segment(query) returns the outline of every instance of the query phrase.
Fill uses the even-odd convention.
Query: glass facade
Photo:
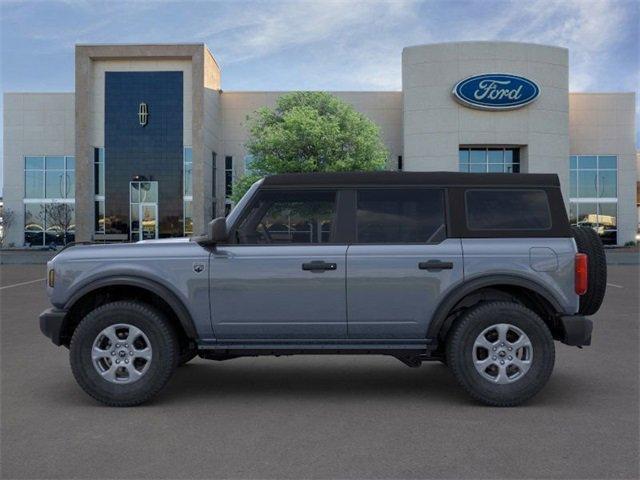
[[[193,166],[192,147],[185,147],[183,155],[183,236],[189,236],[193,234]]]
[[[233,156],[225,156],[225,191],[226,197],[230,197],[232,194],[232,190],[234,178],[233,171]]]
[[[94,232],[100,234],[105,234],[105,155],[104,148],[100,147],[94,149],[94,205]]]
[[[215,219],[216,215],[216,196],[217,192],[216,183],[216,174],[217,168],[216,164],[217,160],[217,153],[212,151],[212,177],[211,181],[212,185],[212,215]]]
[[[570,185],[570,220],[572,224],[592,227],[596,230],[605,244],[617,244],[617,156],[611,155],[578,155],[570,157],[569,163]]]
[[[520,173],[520,167],[519,148],[459,148],[459,172],[485,173]]]
[[[185,182],[185,154],[183,143],[183,73],[179,71],[156,71],[152,72],[105,72],[105,100],[104,191],[105,233],[119,236],[130,237],[130,215],[129,190],[131,181],[157,181],[158,191],[157,220],[159,238],[184,236],[184,211],[185,183],[191,188],[191,180]],[[141,106],[147,112],[146,117],[141,117],[139,113]]]
[[[24,240],[26,246],[62,245],[75,239],[75,158],[71,156],[44,156],[28,156],[24,157],[25,188],[24,193]]]
[[[130,215],[129,219],[130,225],[130,240],[134,242],[140,240],[158,239],[158,182],[152,181],[132,181],[130,184]]]

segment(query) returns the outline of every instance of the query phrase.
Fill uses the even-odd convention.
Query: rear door
[[[347,309],[349,338],[410,339],[425,338],[429,321],[444,292],[463,279],[463,259],[460,239],[446,239],[445,190],[438,188],[403,187],[399,188],[358,189],[357,194],[355,221],[356,225],[355,242],[349,246],[347,254]]]
[[[336,236],[337,192],[332,189],[316,190],[262,190],[245,210],[236,227],[230,233],[235,243],[228,245],[218,245],[211,256],[210,286],[212,318],[214,333],[217,339],[313,339],[346,338],[346,243],[339,243]]]

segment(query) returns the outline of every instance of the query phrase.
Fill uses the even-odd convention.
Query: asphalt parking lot
[[[555,372],[546,388],[526,406],[501,410],[477,405],[459,389],[445,367],[428,363],[414,370],[389,357],[304,357],[241,359],[217,363],[198,359],[179,369],[165,391],[150,405],[126,409],[105,408],[80,391],[70,372],[67,349],[57,348],[38,331],[37,315],[48,306],[43,286],[44,266],[0,266],[1,338],[1,478],[517,478],[639,478],[639,367],[638,266],[611,266],[606,303],[595,317],[594,345],[582,350],[558,344]]]

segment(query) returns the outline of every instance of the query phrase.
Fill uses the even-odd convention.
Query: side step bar
[[[376,354],[393,356],[410,367],[418,367],[424,361],[438,359],[432,355],[436,347],[424,341],[396,342],[390,341],[334,342],[329,343],[316,341],[279,342],[251,340],[247,341],[198,342],[198,354],[202,358],[220,361],[249,356],[277,356],[300,355],[365,355]]]

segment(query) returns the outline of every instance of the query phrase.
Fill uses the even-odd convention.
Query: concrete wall
[[[563,188],[568,191],[569,120],[568,107],[568,51],[563,48],[508,42],[460,42],[408,47],[402,52],[402,66],[405,170],[429,170],[457,171],[459,145],[521,146],[522,172],[553,172],[559,175]],[[492,72],[513,73],[533,80],[542,88],[539,98],[531,104],[518,109],[506,111],[484,111],[466,107],[455,101],[451,91],[458,81],[473,75]]]
[[[5,211],[12,210],[15,215],[14,224],[7,231],[7,245],[22,246],[24,241],[24,157],[32,155],[74,155],[75,139],[75,93],[5,93],[3,119],[4,125],[3,198]]]
[[[104,89],[103,72],[112,67],[131,69],[141,68],[158,69],[174,68],[185,69],[185,84],[190,80],[190,88],[184,88],[185,111],[190,108],[191,112],[190,118],[184,121],[184,131],[185,145],[191,144],[193,151],[194,185],[194,199],[199,198],[198,202],[194,204],[194,218],[202,222],[204,215],[204,187],[202,174],[204,158],[204,112],[205,52],[209,52],[205,44],[182,44],[164,45],[160,44],[122,45],[77,45],[75,62],[76,76],[76,133],[75,137],[76,165],[76,241],[92,240],[93,236],[94,205],[93,198],[93,148],[103,135],[104,129],[101,125],[102,119],[95,120],[96,115],[91,114],[100,110],[100,91]],[[215,82],[216,77],[212,76],[209,82]]]
[[[207,49],[205,53],[204,74],[204,144],[202,181],[203,195],[203,205],[199,210],[201,218],[194,220],[194,234],[204,234],[207,223],[215,217],[224,215],[224,159],[222,153],[222,116],[220,102],[220,70],[212,54]],[[212,152],[216,153],[216,166],[213,166]],[[212,204],[215,199],[215,212]],[[212,177],[215,168],[215,178]],[[196,201],[194,189],[194,203]]]
[[[573,93],[569,95],[570,113],[570,154],[575,155],[618,155],[618,244],[634,241],[637,228],[638,215],[636,205],[638,170],[636,159],[635,93]]]

